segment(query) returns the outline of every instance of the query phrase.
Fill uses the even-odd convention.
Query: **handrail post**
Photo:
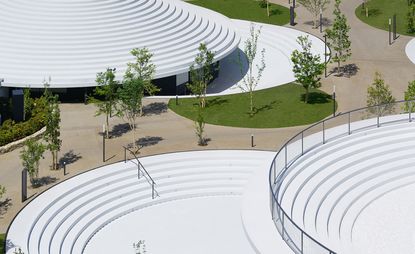
[[[412,122],[412,115],[411,117],[412,112],[410,111],[412,111],[413,101],[410,101],[409,104],[410,105],[409,108],[409,122]]]
[[[287,145],[285,145],[285,169],[289,168],[286,166],[288,165],[287,158]]]
[[[154,190],[154,181],[152,184],[152,199],[156,198],[154,196],[155,191]]]
[[[304,249],[304,247],[303,249],[304,243],[303,244],[304,240],[303,237],[304,239],[304,234],[302,230],[301,232],[301,253],[303,253]]]
[[[302,131],[301,134],[302,148],[302,155],[304,155],[304,131]]]
[[[351,114],[349,111],[348,116],[348,135],[352,134],[351,133]]]
[[[323,144],[325,144],[325,121],[322,122],[323,126]]]
[[[127,160],[127,148],[124,146],[123,145],[124,151],[124,161],[126,164]]]
[[[377,106],[377,112],[378,110],[377,115],[377,126],[379,129],[380,125],[380,109],[379,108],[381,107]]]

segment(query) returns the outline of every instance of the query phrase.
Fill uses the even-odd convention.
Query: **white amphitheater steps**
[[[71,253],[94,253],[96,246],[101,246],[105,249],[105,242],[97,244],[95,240],[95,235],[104,236],[108,231],[107,226],[116,227],[118,221],[139,215],[147,209],[154,209],[154,213],[169,215],[168,211],[161,209],[165,204],[174,210],[174,201],[183,200],[200,200],[212,204],[224,200],[224,206],[228,203],[233,205],[237,212],[230,217],[240,222],[241,218],[239,197],[243,194],[246,183],[254,171],[266,176],[273,153],[267,152],[224,150],[220,151],[189,152],[160,155],[140,158],[142,162],[156,183],[156,189],[160,196],[151,200],[151,188],[144,178],[137,179],[137,166],[131,161],[126,163],[122,162],[107,166],[81,174],[57,185],[39,196],[31,202],[17,215],[8,232],[7,239],[11,245],[20,246],[26,254]],[[239,233],[243,242],[238,244],[245,251],[237,253],[253,253],[241,225]],[[200,218],[207,217],[210,211],[206,210],[199,213]],[[221,207],[212,207],[211,213],[220,211]],[[92,252],[88,247],[90,241],[95,246]],[[223,238],[220,227],[216,233]],[[177,228],[177,238],[182,233]],[[138,220],[146,221],[146,218],[138,217]],[[266,220],[272,227],[272,220]],[[162,238],[157,244],[163,245]],[[13,248],[7,251],[12,254]],[[126,247],[131,248],[132,242]],[[196,203],[201,201],[190,201]]]
[[[368,129],[335,139],[308,152],[293,163],[284,177],[278,197],[285,211],[298,225],[324,245],[339,253],[368,253],[368,249],[358,248],[353,244],[355,240],[363,240],[354,238],[356,234],[362,237],[363,232],[356,232],[356,224],[365,210],[390,193],[415,184],[415,123],[402,122],[377,128]],[[378,235],[382,232],[367,230],[366,235]],[[388,218],[377,217],[376,213],[370,215],[380,222]],[[371,249],[370,253],[392,253],[387,251],[381,252]],[[397,246],[394,253],[402,253]],[[359,224],[364,226],[364,221]]]

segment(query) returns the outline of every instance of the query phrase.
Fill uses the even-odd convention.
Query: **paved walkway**
[[[373,28],[359,21],[354,14],[354,9],[361,2],[358,0],[346,0],[341,7],[348,17],[349,23],[352,27],[351,34],[353,55],[348,64],[355,64],[359,68],[356,74],[350,77],[336,77],[332,75],[323,81],[323,90],[331,93],[333,84],[336,83],[336,93],[339,104],[339,111],[343,112],[366,104],[366,87],[372,82],[375,70],[381,72],[397,99],[402,99],[409,80],[415,80],[415,65],[410,62],[405,53],[405,46],[411,37],[401,36],[392,46],[388,46],[387,32]],[[200,147],[196,145],[196,138],[194,134],[193,122],[168,111],[146,116],[139,120],[138,137],[148,137],[150,144],[142,149],[141,156],[145,155],[176,151],[200,149],[250,149],[250,135],[255,134],[255,149],[275,150],[295,133],[303,127],[296,127],[277,129],[254,129],[225,127],[206,125],[206,133],[211,140],[207,147]],[[70,174],[64,177],[62,171],[52,172],[47,168],[51,160],[48,153],[42,161],[40,177],[50,176],[44,180],[49,183],[55,178],[59,181],[90,168],[97,167],[104,164],[102,160],[102,138],[99,134],[102,128],[103,117],[94,117],[94,106],[79,104],[61,104],[62,120],[61,134],[63,141],[61,156],[65,154],[71,162],[67,167]],[[11,152],[0,156],[0,184],[6,186],[7,192],[6,197],[11,199],[8,211],[0,210],[0,232],[5,232],[14,215],[25,205],[20,202],[20,176],[21,166],[19,156],[20,149]],[[130,131],[123,134],[122,128],[117,129],[121,129],[120,136],[107,141],[107,164],[123,159],[122,145],[131,144],[132,135]],[[298,23],[295,28],[321,37],[319,31],[311,28],[310,22],[313,18],[300,6],[297,10]],[[145,102],[164,108],[166,100],[159,99]],[[48,185],[37,189],[29,189],[29,196],[37,193],[52,185]],[[111,119],[111,124],[120,127],[125,127],[120,119]],[[331,20],[332,7],[325,11],[325,17]],[[274,2],[287,6],[287,1],[274,0]]]

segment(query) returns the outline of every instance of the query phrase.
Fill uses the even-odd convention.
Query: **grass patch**
[[[3,254],[5,250],[4,251],[4,246],[5,234],[0,234],[0,254]]]
[[[366,5],[368,8],[368,17],[366,17],[366,10],[362,9],[362,5],[360,5],[356,8],[355,13],[358,18],[365,23],[374,27],[388,31],[389,27],[389,18],[393,18],[394,13],[397,15],[397,32],[398,34],[414,36],[414,33],[410,34],[407,31],[407,13],[409,8],[407,4],[407,0],[370,0]]]
[[[261,7],[258,1],[250,0],[191,0],[187,2],[190,3],[213,10],[233,19],[239,19],[270,24],[279,25],[283,25],[289,23],[289,9],[285,7],[275,4],[270,3],[270,17],[267,16],[267,9]]]
[[[331,96],[317,89],[312,89],[310,95],[308,104],[303,103],[304,89],[300,86],[292,83],[276,87],[255,92],[254,101],[256,108],[256,114],[251,117],[249,113],[249,97],[248,93],[221,96],[207,97],[207,106],[204,113],[206,123],[217,125],[238,127],[261,128],[272,128],[311,124],[320,120],[332,114],[333,106]],[[194,120],[196,119],[198,102],[196,98],[187,98],[183,99],[179,99],[179,105],[176,105],[174,98],[169,101],[169,108],[181,116]]]

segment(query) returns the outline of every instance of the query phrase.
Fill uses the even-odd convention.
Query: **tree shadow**
[[[207,146],[211,140],[211,138],[203,138],[203,140],[197,144],[200,146]]]
[[[333,21],[332,20],[325,17],[323,17],[322,22],[323,28],[326,27],[328,27],[332,25],[333,23]],[[312,25],[314,25],[314,21],[307,21],[302,24],[308,25],[314,26]],[[317,29],[320,27],[318,26],[316,29]]]
[[[217,105],[221,105],[225,103],[228,103],[228,99],[224,99],[220,97],[217,97],[213,99],[208,99],[206,102],[206,107],[216,106]]]
[[[277,15],[281,15],[282,13],[282,11],[278,9],[270,9],[270,17],[273,16]]]
[[[262,106],[258,107],[254,107],[254,115],[261,112],[270,110],[274,108],[273,105],[276,104],[277,104],[277,105],[281,103],[281,101],[273,100],[275,101],[272,101],[268,104],[266,104]]]
[[[0,203],[0,216],[1,216],[7,213],[7,212],[12,205],[13,205],[11,201],[13,201],[9,198],[7,198],[7,199],[1,202]]]
[[[332,70],[330,71],[330,75],[333,74],[338,77],[345,77],[349,78],[356,75],[358,72],[360,68],[355,64],[354,63],[352,64],[347,64],[340,67],[340,68],[340,72],[338,71],[339,69],[338,67],[336,67]]]
[[[168,107],[166,103],[160,102],[153,102],[155,103],[151,103],[143,107],[143,116],[159,115],[163,113],[167,112]]]
[[[382,14],[382,11],[380,9],[376,8],[371,9],[369,8],[368,12],[368,16],[370,17],[374,17],[378,16]]]
[[[52,184],[58,181],[59,179],[55,177],[47,176],[46,176],[34,180],[33,185],[32,183],[32,188],[38,188],[47,185]]]
[[[63,165],[64,161],[66,165],[71,164],[77,161],[82,158],[79,153],[77,154],[76,155],[72,149],[71,150],[65,153],[59,160],[59,165]]]
[[[110,133],[110,136],[116,138],[116,137],[120,137],[126,133],[130,131],[130,127],[128,123],[124,123],[120,124],[114,125]]]
[[[140,149],[144,147],[152,146],[158,144],[160,141],[165,140],[161,137],[157,136],[145,136],[147,137],[143,137],[136,141],[136,144]]]
[[[331,95],[326,94],[317,92],[310,92],[308,96],[308,103],[306,104],[321,104],[328,103],[331,98]],[[303,101],[305,100],[305,94],[302,94],[300,99]]]

